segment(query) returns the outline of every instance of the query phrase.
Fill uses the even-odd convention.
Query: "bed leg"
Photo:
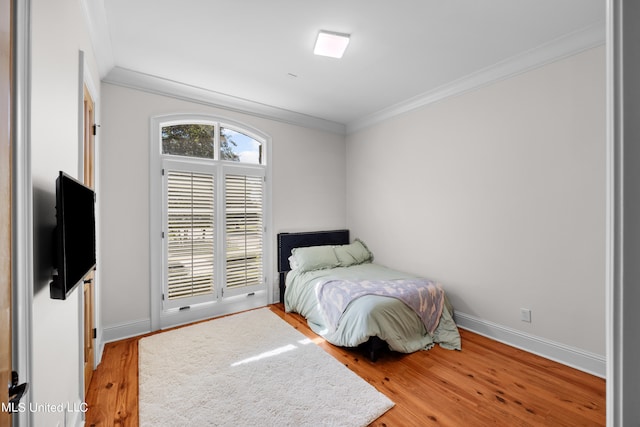
[[[367,349],[369,358],[372,362],[376,362],[378,358],[380,351],[383,347],[385,343],[383,340],[376,336],[374,336],[369,338]]]

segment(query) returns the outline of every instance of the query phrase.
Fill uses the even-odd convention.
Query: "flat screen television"
[[[95,194],[93,190],[61,171],[56,180],[56,227],[54,231],[54,251],[53,255],[55,272],[50,287],[50,298],[65,300],[96,265],[95,212]]]

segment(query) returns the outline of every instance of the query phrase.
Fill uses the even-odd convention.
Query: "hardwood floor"
[[[377,362],[372,363],[357,349],[338,348],[326,342],[313,333],[299,315],[285,313],[281,304],[274,304],[270,309],[359,375],[396,403],[394,407],[374,422],[371,426],[422,426],[429,425],[452,426],[605,426],[605,380],[497,342],[461,329],[463,351],[449,351],[439,347],[407,355],[385,351]],[[88,408],[86,426],[138,426],[138,337],[106,345],[102,360],[93,376],[87,398]]]

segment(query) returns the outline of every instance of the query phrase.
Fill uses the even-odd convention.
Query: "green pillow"
[[[352,243],[347,245],[335,246],[334,250],[340,266],[345,267],[372,261],[373,255],[362,241],[357,239]]]
[[[309,247],[293,248],[292,255],[295,261],[293,264],[301,271],[308,271],[338,267],[340,265],[332,246],[313,246]]]

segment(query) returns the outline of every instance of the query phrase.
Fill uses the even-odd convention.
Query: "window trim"
[[[218,116],[202,114],[169,114],[150,117],[149,140],[149,237],[150,251],[149,274],[151,327],[152,331],[221,315],[264,306],[273,302],[274,289],[273,266],[274,255],[271,213],[271,173],[270,163],[272,146],[270,136],[244,123]],[[263,165],[237,163],[237,166],[263,168],[265,176],[265,186],[264,225],[266,229],[264,236],[264,273],[266,280],[266,289],[258,292],[251,296],[241,295],[223,298],[214,304],[204,304],[192,307],[188,310],[165,311],[162,304],[163,256],[162,230],[163,226],[162,214],[158,207],[162,206],[163,194],[162,166],[161,127],[174,124],[188,123],[213,124],[242,132],[263,143]],[[180,156],[171,156],[171,158],[195,160],[195,158]],[[216,152],[219,151],[218,131],[216,133]],[[222,164],[232,163],[218,160]]]

